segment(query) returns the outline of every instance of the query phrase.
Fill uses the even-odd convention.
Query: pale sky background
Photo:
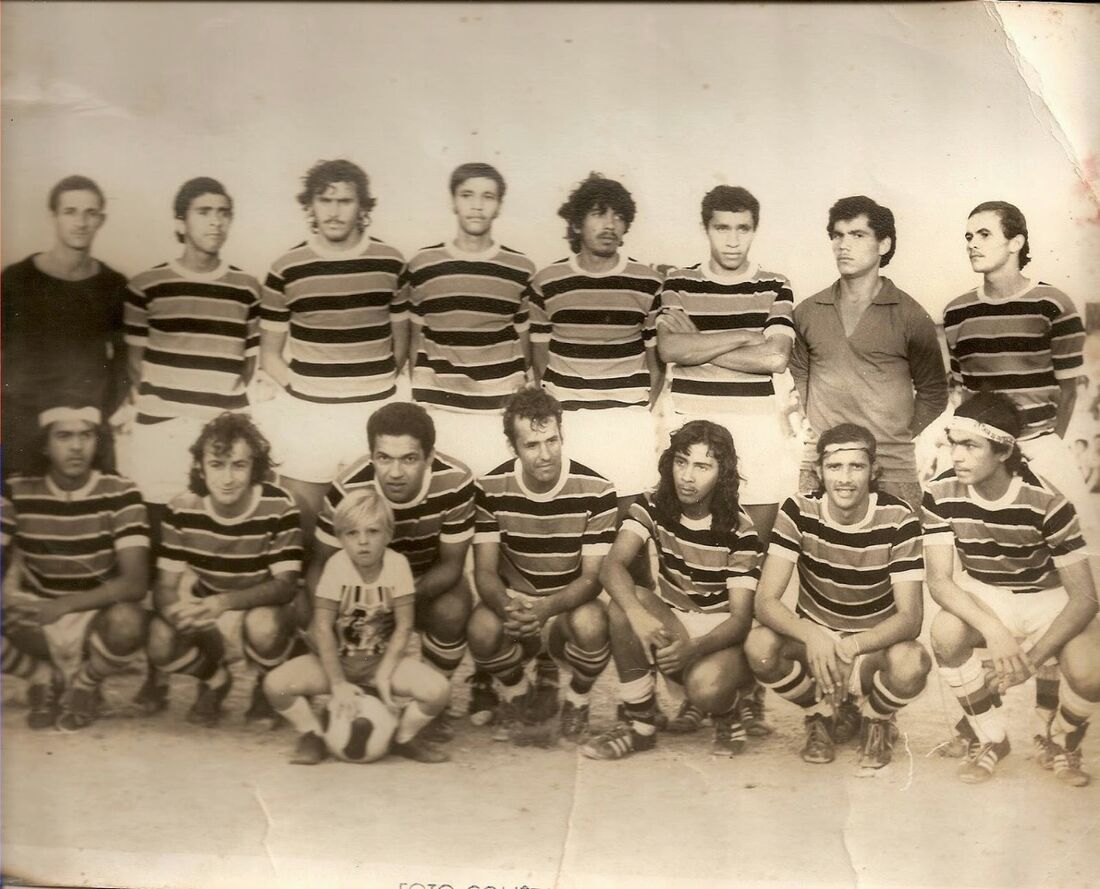
[[[790,277],[800,300],[837,277],[824,229],[829,205],[842,196],[865,192],[893,209],[899,226],[898,252],[886,273],[938,318],[944,303],[975,284],[961,240],[968,211],[984,199],[1011,199],[1029,216],[1033,261],[1027,271],[1065,289],[1078,300],[1100,300],[1100,215],[1096,198],[1099,64],[1089,53],[1100,36],[1100,11],[1087,5],[721,6],[594,5],[54,4],[9,3],[3,5],[3,263],[13,262],[51,242],[46,192],[60,177],[77,171],[95,178],[107,192],[109,218],[96,243],[96,254],[128,275],[176,254],[170,200],[185,178],[209,174],[225,182],[238,209],[225,256],[256,276],[307,231],[294,199],[304,170],[319,158],[348,157],[367,169],[378,201],[370,232],[408,254],[452,234],[446,177],[460,161],[485,160],[498,165],[510,183],[497,238],[543,264],[567,254],[557,206],[591,169],[622,180],[639,205],[626,250],[641,261],[690,264],[706,256],[697,205],[716,183],[742,184],[764,205],[753,259]]]

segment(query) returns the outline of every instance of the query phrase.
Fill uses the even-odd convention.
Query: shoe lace
[[[810,746],[827,746],[831,739],[827,726],[824,720],[820,718],[811,718],[809,726],[809,735],[808,742]]]
[[[880,721],[874,720],[869,720],[869,725],[865,740],[863,751],[864,755],[873,756],[880,754],[884,745],[885,737],[885,727]]]

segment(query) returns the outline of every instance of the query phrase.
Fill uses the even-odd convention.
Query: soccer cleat
[[[831,719],[821,714],[813,714],[805,718],[806,736],[806,742],[799,754],[806,763],[821,764],[832,762],[835,757],[835,745],[832,735]]]
[[[766,688],[758,683],[755,683],[752,692],[743,696],[740,705],[740,714],[746,733],[750,737],[767,737],[775,731],[772,726],[766,722],[765,703]]]
[[[991,778],[999,762],[1009,754],[1011,749],[1008,737],[997,743],[988,743],[971,742],[966,762],[960,766],[957,773],[959,780],[970,784],[983,783]]]
[[[509,741],[521,722],[525,721],[524,716],[529,707],[529,690],[510,701],[502,701],[497,709],[492,741]]]
[[[246,723],[270,730],[277,728],[282,721],[268,700],[263,690],[262,679],[258,679],[254,688],[250,705],[244,716]]]
[[[606,732],[593,739],[581,747],[581,753],[588,758],[602,760],[618,760],[635,753],[649,751],[656,747],[656,733],[649,735],[642,735],[634,731],[630,725],[623,723],[618,723]]]
[[[576,706],[571,701],[565,700],[562,705],[560,716],[560,727],[561,737],[567,741],[577,743],[587,732],[589,721],[589,709],[588,705]]]
[[[431,720],[421,731],[425,739],[435,743],[446,743],[452,741],[455,736],[455,732],[450,715],[444,710]]]
[[[682,734],[693,733],[699,730],[706,716],[685,697],[676,716],[668,720],[666,730],[671,733]]]
[[[222,715],[222,705],[232,686],[232,678],[227,674],[226,681],[217,689],[211,687],[208,683],[200,681],[198,693],[194,702],[187,715],[188,722],[207,727],[216,726]]]
[[[471,690],[468,711],[470,722],[476,726],[484,726],[490,724],[494,720],[500,701],[499,697],[493,687],[492,678],[486,673],[475,672],[466,678],[466,682],[471,685]]]
[[[312,730],[299,736],[293,756],[290,760],[290,764],[309,765],[317,765],[327,758],[327,750],[323,739]]]
[[[712,747],[712,754],[718,756],[735,756],[744,753],[747,741],[747,732],[735,712],[714,716],[714,739]]]
[[[898,735],[896,721],[892,717],[886,719],[864,718],[860,727],[861,747],[857,769],[857,774],[870,775],[889,764],[892,759],[893,747]]]
[[[450,760],[450,755],[434,746],[431,742],[417,736],[403,743],[395,742],[391,745],[390,752],[417,762],[426,763],[442,763]]]
[[[70,693],[68,702],[64,705],[56,723],[56,729],[65,732],[73,732],[78,731],[86,727],[96,720],[99,714],[99,706],[102,699],[98,686],[91,688],[75,687]]]
[[[1051,741],[1050,745],[1052,750],[1052,766],[1055,776],[1061,781],[1069,786],[1076,787],[1083,787],[1088,785],[1091,779],[1089,774],[1082,769],[1080,748],[1069,750]]]
[[[1050,771],[1053,767],[1056,746],[1046,735],[1036,734],[1033,738],[1033,756],[1034,760],[1039,767],[1045,770]]]
[[[59,701],[61,689],[55,682],[31,685],[27,692],[29,711],[27,717],[27,724],[31,729],[40,730],[54,727],[58,718],[60,707]]]
[[[157,671],[151,669],[147,674],[145,680],[133,699],[133,703],[143,716],[151,716],[163,711],[168,707],[169,687],[167,681],[160,681]]]
[[[530,706],[532,719],[538,723],[550,719],[558,712],[559,684],[560,671],[556,663],[552,660],[546,660],[538,659],[536,663],[535,675]]]
[[[850,700],[844,700],[837,706],[834,718],[832,736],[836,745],[844,744],[854,739],[861,738],[864,730],[863,718],[858,706]]]

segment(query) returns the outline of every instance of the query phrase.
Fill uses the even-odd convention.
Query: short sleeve
[[[187,560],[184,545],[183,533],[178,520],[178,515],[170,503],[161,522],[161,538],[160,553],[157,560],[157,570],[173,573],[182,573],[187,566]]]
[[[1072,380],[1081,374],[1083,366],[1083,352],[1086,339],[1086,333],[1080,314],[1070,298],[1059,291],[1055,291],[1055,302],[1057,306],[1057,313],[1051,322],[1050,345],[1055,378],[1062,380]]]
[[[955,546],[955,536],[949,518],[943,506],[936,497],[933,488],[929,487],[924,493],[922,500],[922,507],[923,541],[925,546],[936,545],[946,545]]]
[[[262,328],[281,332],[288,329],[291,313],[288,306],[285,290],[285,281],[274,265],[267,275],[263,286],[260,316],[260,323]]]
[[[540,281],[536,275],[531,281],[524,294],[524,299],[528,307],[530,338],[532,342],[547,342],[551,339],[552,325],[546,305]]]
[[[656,321],[661,308],[661,298],[659,292],[651,297],[649,308],[646,315],[642,331],[642,337],[644,345],[648,348],[653,348],[657,346],[656,331]]]
[[[335,534],[333,523],[335,511],[340,502],[344,499],[345,493],[338,481],[334,481],[329,487],[323,499],[321,507],[316,520],[315,536],[318,541],[328,546],[337,548],[341,545]]]
[[[475,484],[475,521],[473,543],[499,543],[501,538],[499,526],[490,496],[480,484]]]
[[[604,556],[609,552],[615,540],[617,512],[617,501],[614,487],[610,485],[603,493],[597,496],[593,496],[585,529],[582,536],[581,556]]]
[[[146,293],[132,283],[126,290],[123,312],[123,322],[124,340],[128,345],[144,347],[148,337],[148,301]]]
[[[248,307],[246,319],[246,333],[245,356],[250,357],[258,355],[260,347],[261,288],[258,282],[253,281],[250,290],[254,298]]]
[[[726,571],[726,587],[731,591],[740,589],[755,591],[760,575],[761,564],[763,557],[763,547],[752,521],[744,510],[740,509],[737,529],[731,532],[733,539],[727,560]]]
[[[389,309],[391,321],[401,321],[408,320],[410,314],[409,295],[410,287],[407,264],[401,259],[399,270],[393,282],[393,291]]]
[[[414,576],[408,559],[403,555],[392,550],[387,550],[386,555],[387,562],[391,559],[393,568],[390,580],[393,587],[392,599],[396,601],[414,596],[416,588]]]
[[[643,497],[630,505],[627,515],[623,520],[620,527],[620,531],[628,531],[643,540],[656,539],[656,523],[652,513],[652,508],[647,497]]]
[[[18,524],[14,500],[8,483],[4,481],[0,498],[0,542],[5,550],[10,546],[16,535]]]
[[[455,504],[443,513],[439,542],[446,543],[460,543],[471,539],[474,535],[475,517],[475,495],[473,479],[468,479],[457,492]]]
[[[794,306],[793,292],[787,279],[782,276],[777,276],[777,290],[763,328],[763,336],[786,336],[793,340],[795,336],[795,331],[793,318]]]
[[[922,582],[925,578],[925,569],[923,553],[923,542],[921,525],[915,514],[909,512],[905,518],[895,527],[889,555],[889,572],[893,582],[915,581]]]
[[[1085,542],[1081,533],[1079,519],[1073,506],[1060,492],[1052,500],[1044,516],[1042,527],[1042,534],[1051,552],[1056,567],[1060,568],[1084,560],[1086,556]]]
[[[111,514],[111,523],[114,549],[118,551],[133,547],[150,548],[150,541],[147,511],[136,486],[131,483],[119,494],[116,505]]]
[[[317,584],[315,593],[316,597],[338,602],[342,601],[342,591],[349,561],[347,555],[342,549],[328,557]]]
[[[289,573],[297,574],[301,572],[304,549],[300,512],[288,497],[284,510],[273,523],[271,539],[266,555],[268,569],[273,577]]]
[[[769,541],[768,555],[783,559],[796,564],[802,549],[801,512],[797,497],[790,497],[782,505],[778,513]]]

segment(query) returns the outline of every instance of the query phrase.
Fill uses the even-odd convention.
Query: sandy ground
[[[1013,692],[1007,702],[1016,749],[987,786],[967,787],[954,779],[955,761],[927,755],[947,734],[936,685],[900,719],[904,733],[893,765],[873,779],[854,777],[855,749],[844,748],[831,766],[807,766],[796,756],[802,742],[801,716],[794,708],[769,694],[769,717],[779,731],[734,760],[710,757],[710,728],[692,736],[661,735],[658,750],[618,762],[589,762],[571,748],[532,749],[491,742],[488,729],[462,723],[448,764],[429,766],[392,758],[364,767],[330,762],[309,769],[285,763],[295,738],[289,728],[257,735],[241,722],[252,679],[239,671],[224,722],[215,730],[199,730],[182,720],[194,692],[189,679],[175,678],[170,711],[153,718],[106,718],[80,734],[29,731],[16,682],[7,683],[3,719],[3,869],[8,878],[43,884],[152,887],[351,886],[390,889],[442,889],[772,885],[793,886],[962,886],[1077,887],[1095,885],[1100,868],[1100,781],[1083,790],[1066,788],[1030,761],[1030,684]],[[612,720],[611,677],[606,673],[596,690],[593,721],[600,727]],[[121,704],[137,688],[139,676],[112,679],[108,701]],[[1100,777],[1100,749],[1086,751],[1086,767]],[[466,685],[459,683],[455,704],[464,705]]]

